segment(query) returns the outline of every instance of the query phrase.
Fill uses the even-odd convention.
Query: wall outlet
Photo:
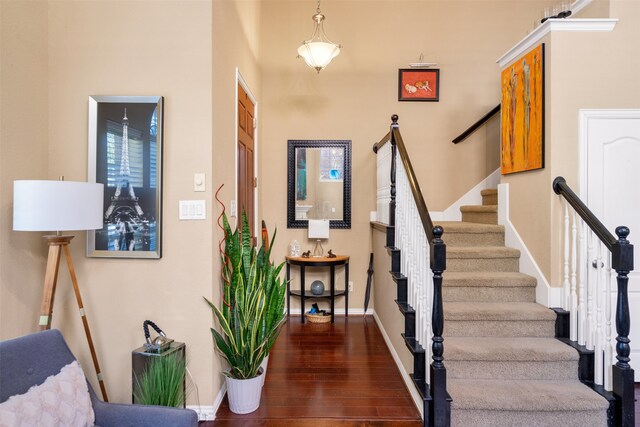
[[[231,200],[230,203],[230,217],[237,217],[237,204],[236,200]]]
[[[348,284],[348,288],[349,292],[353,292],[353,281],[349,281]]]

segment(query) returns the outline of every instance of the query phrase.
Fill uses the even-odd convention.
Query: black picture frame
[[[438,102],[440,97],[440,69],[420,69],[412,68],[410,69],[399,69],[398,78],[398,101]]]
[[[351,140],[288,140],[288,148],[287,155],[288,159],[287,188],[287,228],[308,228],[308,219],[296,219],[296,203],[297,195],[302,193],[296,186],[296,178],[300,173],[300,165],[296,165],[296,149],[309,148],[339,148],[344,149],[344,166],[342,179],[343,187],[342,191],[343,197],[343,218],[339,220],[330,219],[330,228],[337,229],[351,229],[351,164],[352,160],[351,149]]]
[[[104,184],[103,229],[87,231],[87,242],[86,253],[88,257],[119,258],[138,258],[159,259],[162,255],[162,177],[163,129],[163,96],[89,96],[88,181]]]

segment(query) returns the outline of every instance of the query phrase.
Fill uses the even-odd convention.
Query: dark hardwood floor
[[[419,427],[422,423],[378,328],[372,317],[353,316],[348,318],[336,317],[336,324],[301,324],[299,317],[292,317],[285,326],[271,354],[267,376],[263,390],[260,408],[252,414],[237,415],[230,412],[226,397],[217,413],[215,421],[200,422],[198,427],[258,427],[331,427],[335,426],[358,427],[370,426],[405,427]],[[636,422],[640,426],[640,382],[635,387],[636,404],[635,411]]]
[[[262,393],[260,409],[250,414],[237,415],[230,412],[226,398],[219,409],[214,422],[199,423],[201,427],[227,426],[316,426],[320,427],[337,426],[422,426],[421,420],[374,319],[370,316],[352,316],[348,318],[336,317],[336,324],[300,324],[300,317],[290,317],[271,353],[266,380]]]

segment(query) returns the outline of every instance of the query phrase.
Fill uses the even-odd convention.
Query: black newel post
[[[432,326],[433,335],[432,342],[432,361],[430,369],[430,388],[431,398],[429,416],[431,426],[450,426],[450,404],[447,399],[446,382],[446,369],[443,362],[444,358],[443,330],[444,324],[442,293],[442,274],[446,267],[446,246],[441,237],[443,233],[443,227],[437,226],[433,228],[434,238],[431,242],[430,247],[431,256],[430,265],[433,275],[434,291],[433,295]]]
[[[394,114],[391,118],[392,118],[390,144],[391,142],[391,157],[390,180],[390,198],[389,226],[395,226],[396,198],[396,157],[397,149],[395,137],[393,130],[398,127],[398,115]]]
[[[614,424],[625,427],[635,427],[634,388],[634,370],[630,368],[630,341],[628,337],[630,332],[630,318],[628,294],[628,273],[633,270],[633,247],[626,238],[630,232],[629,228],[621,226],[615,229],[618,240],[614,245],[612,251],[612,267],[617,271],[617,284],[618,288],[616,310],[616,330],[618,335],[616,339],[616,357],[618,361],[613,368],[613,393],[618,403]]]

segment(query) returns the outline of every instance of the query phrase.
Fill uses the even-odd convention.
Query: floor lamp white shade
[[[17,231],[63,231],[101,229],[103,225],[103,184],[83,182],[43,180],[16,180],[14,186],[13,229]]]

